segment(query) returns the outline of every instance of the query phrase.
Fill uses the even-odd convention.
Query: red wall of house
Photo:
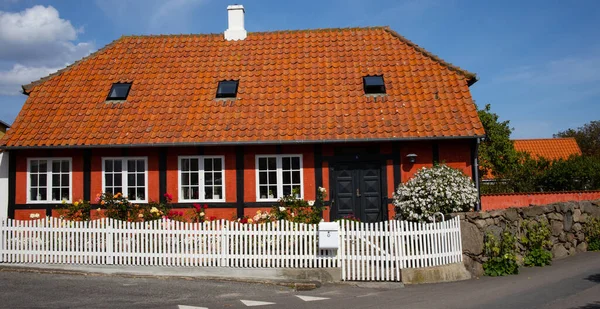
[[[472,177],[471,142],[472,141],[456,140],[449,141],[438,142],[439,156],[440,163],[443,163],[453,168],[459,169],[463,171],[468,176]]]
[[[256,184],[255,155],[260,154],[301,154],[303,158],[304,199],[314,201],[316,192],[314,158],[314,145],[302,145],[283,145],[279,147],[273,145],[249,146],[244,147],[244,202],[256,202]],[[177,203],[179,199],[178,184],[178,157],[188,155],[223,155],[225,159],[225,194],[226,202],[232,203],[236,202],[237,190],[235,147],[172,147],[167,149],[167,192],[173,195],[173,202]],[[102,191],[102,157],[129,157],[148,156],[148,191],[150,200],[159,200],[159,156],[157,148],[132,148],[124,150],[116,149],[93,149],[91,161],[91,196],[92,202],[96,195]],[[38,151],[21,151],[17,157],[17,187],[16,204],[26,204],[26,174],[28,157],[72,157],[73,167],[73,198],[77,200],[83,198],[83,150],[55,150],[42,152]],[[400,145],[401,180],[406,183],[421,167],[431,167],[433,163],[433,143],[428,141],[405,142]],[[453,167],[463,170],[467,175],[471,175],[471,147],[470,141],[438,141],[439,160]],[[388,159],[385,163],[388,198],[392,198],[398,181],[394,179],[394,159]],[[237,210],[229,205],[229,209],[212,207],[207,212],[208,217],[215,216],[220,219],[230,219],[236,215]],[[330,202],[329,162],[324,161],[322,169],[323,185],[328,193],[325,200]],[[334,155],[334,148],[352,144],[326,144],[322,146],[323,156],[330,157]],[[380,154],[393,154],[393,143],[380,143]],[[258,209],[265,210],[269,207],[258,207],[244,209],[244,215],[253,216]],[[416,162],[411,164],[405,156],[411,152],[417,155]],[[393,219],[394,213],[393,204],[389,203],[387,207],[388,217]],[[15,216],[28,218],[30,211],[16,211]],[[330,208],[324,210],[324,219],[329,220]]]
[[[600,199],[600,191],[578,191],[574,192],[563,192],[541,193],[525,193],[501,194],[481,195],[482,210],[486,211],[491,210],[504,209],[512,207],[527,207],[531,205],[545,205],[559,202],[576,201],[596,200]]]

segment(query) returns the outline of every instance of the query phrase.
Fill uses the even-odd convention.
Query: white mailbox
[[[319,249],[339,249],[339,232],[338,223],[334,222],[320,222],[318,227],[319,229]]]

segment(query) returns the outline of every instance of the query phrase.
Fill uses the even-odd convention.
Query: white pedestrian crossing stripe
[[[255,306],[272,305],[276,303],[268,302],[257,301],[247,300],[239,300],[245,305],[251,307]]]
[[[179,304],[178,309],[209,309],[205,307],[185,306],[187,305],[180,305]]]
[[[304,296],[300,295],[296,295],[296,296],[304,301],[308,302],[313,301],[326,300],[330,298],[322,297]]]

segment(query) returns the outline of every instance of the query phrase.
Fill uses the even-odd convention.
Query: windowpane
[[[300,158],[298,157],[292,157],[292,168],[295,169],[300,169]]]
[[[116,83],[114,84],[113,84],[109,93],[108,100],[119,100],[126,99],[130,88],[131,87],[131,83]]]
[[[212,160],[213,159],[204,159],[204,170],[207,171],[213,171]]]
[[[145,188],[137,188],[137,199],[139,200],[143,200],[147,199],[145,197]]]
[[[181,162],[181,171],[189,171],[190,169],[190,160],[188,159],[182,159]]]
[[[61,170],[61,161],[55,160],[53,160],[52,163],[52,172],[55,173],[59,173]]]
[[[33,173],[38,173],[39,171],[39,161],[35,160],[31,160],[30,163],[30,172]]]
[[[220,172],[215,172],[214,175],[214,184],[217,185],[221,185],[222,183],[222,173]]]
[[[238,81],[220,81],[218,85],[216,98],[232,98],[236,97],[238,84]]]
[[[39,177],[39,186],[42,187],[47,187],[47,174],[40,174]]]
[[[212,185],[213,183],[213,175],[210,173],[205,173],[205,185]]]
[[[39,160],[39,172],[42,173],[46,173],[47,171],[47,162],[45,160],[41,160],[40,162]]]
[[[205,190],[205,199],[213,199],[213,188],[211,187],[206,187]]]
[[[269,172],[268,175],[269,173],[268,182],[270,184],[276,184],[277,182],[276,176],[276,172]]]
[[[52,186],[60,186],[60,181],[61,175],[59,174],[53,174],[52,177]]]
[[[38,186],[38,175],[34,174],[30,174],[30,182],[31,186]]]
[[[124,171],[122,169],[122,161],[120,160],[115,160],[114,162],[114,166],[113,168],[114,172],[120,172]]]
[[[299,184],[300,182],[300,171],[295,171],[293,172],[292,173],[292,180],[294,184]]]
[[[185,199],[190,199],[190,189],[187,187],[182,187],[182,198]]]
[[[215,171],[219,171],[223,169],[222,163],[222,159],[220,158],[214,158],[213,161],[213,170]]]
[[[113,172],[113,161],[111,160],[105,160],[105,172],[108,173]]]
[[[64,186],[69,186],[70,181],[69,180],[69,174],[62,174],[61,177],[61,185]]]
[[[382,94],[386,92],[385,89],[385,82],[384,84],[383,76],[365,76],[364,78],[363,76],[363,81],[365,94],[378,94],[378,93]]]
[[[259,170],[266,170],[267,168],[267,158],[259,158]]]
[[[291,161],[289,157],[283,157],[282,160],[282,169],[285,170],[289,170],[291,166]]]
[[[188,173],[181,173],[181,184],[185,186],[188,186],[190,183],[190,174]]]
[[[191,190],[191,199],[199,199],[200,195],[199,192],[199,188],[197,187],[193,187]]]
[[[62,188],[61,191],[61,198],[59,199],[64,200],[62,199],[66,200],[69,200],[70,196],[69,198],[69,189],[67,188]]]
[[[291,182],[291,173],[289,172],[285,172],[285,171],[282,173],[283,177],[283,182],[281,183],[286,184],[292,183]]]
[[[284,196],[287,195],[291,195],[291,186],[283,186],[283,192]]]
[[[276,170],[277,166],[276,165],[276,158],[268,158],[268,169],[271,170]]]
[[[139,186],[145,186],[145,174],[139,173],[141,174],[137,174],[137,180],[136,185]]]
[[[191,185],[198,186],[199,184],[199,173],[192,173],[190,178],[191,180]]]
[[[145,172],[145,161],[143,160],[137,160],[137,170],[135,171],[140,172]]]
[[[268,188],[265,186],[261,186],[259,187],[259,191],[260,195],[259,193],[261,199],[265,199],[268,198]]]
[[[265,172],[259,172],[259,184],[267,184],[267,173]]]
[[[135,172],[136,162],[135,160],[128,160],[127,163],[127,168],[128,172]]]
[[[135,182],[136,175],[134,174],[129,173],[127,176],[128,180],[126,181],[128,181],[128,185],[131,186],[135,186],[136,183]]]
[[[220,186],[218,186],[214,188],[214,193],[215,199],[223,199],[224,197],[222,193],[222,187]]]
[[[63,160],[61,164],[61,172],[66,173],[70,172],[69,171],[69,161],[65,160]]]
[[[193,171],[199,171],[199,160],[197,159],[191,159],[191,165],[190,170]]]
[[[136,198],[135,191],[136,193],[135,188],[130,187],[127,191],[127,195],[128,199],[133,200],[137,199]]]
[[[122,183],[122,178],[120,174],[119,175],[115,175],[114,178],[114,186],[122,187],[120,186],[124,185]],[[119,192],[121,192],[120,190]]]
[[[34,201],[38,200],[37,193],[37,188],[31,188],[30,191],[30,200]]]
[[[271,192],[274,198],[278,198],[279,197],[278,193],[277,188],[276,186],[269,186],[270,194]]]
[[[41,198],[39,200],[43,201],[47,200],[47,193],[46,189],[40,189],[38,192],[39,196],[41,196]]]

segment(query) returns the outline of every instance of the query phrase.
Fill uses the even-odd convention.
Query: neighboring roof
[[[118,145],[141,145],[269,143],[285,143],[482,137],[484,132],[468,88],[476,79],[475,75],[444,62],[386,27],[326,29],[251,33],[242,41],[225,41],[222,34],[196,35],[133,36],[120,38],[97,52],[61,71],[23,87],[29,97],[0,147],[56,147]],[[387,96],[367,96],[363,93],[362,76],[384,74]],[[114,82],[133,82],[127,102],[109,103],[105,101],[109,90]],[[214,99],[219,80],[239,80],[237,100]]]
[[[1,125],[7,128],[8,128],[12,127],[7,123],[1,120],[0,121],[0,125]]]
[[[534,158],[538,158],[542,157],[549,160],[566,159],[573,155],[581,155],[582,153],[575,139],[573,138],[547,138],[545,139],[519,139],[514,141],[515,150],[529,153]]]

